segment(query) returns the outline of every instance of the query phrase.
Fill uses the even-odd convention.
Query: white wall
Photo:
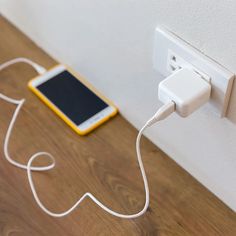
[[[115,102],[124,116],[137,127],[141,126],[160,105],[157,98],[157,84],[163,77],[152,69],[152,57],[154,30],[157,25],[162,25],[170,29],[206,54],[230,69],[236,72],[236,2],[228,0],[134,0],[42,0],[38,1],[24,0],[0,0],[0,11],[9,19],[54,57],[70,65],[88,78],[94,85]],[[220,119],[213,114],[207,105],[186,120],[174,115],[148,131],[148,137],[188,171],[236,211],[236,126],[227,119]],[[231,103],[229,117],[231,121],[236,122],[236,95],[234,99]],[[236,94],[236,89],[232,92]]]

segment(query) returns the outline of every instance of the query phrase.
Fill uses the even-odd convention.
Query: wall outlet
[[[165,76],[168,76],[176,70],[183,67],[187,67],[193,69],[197,73],[204,79],[211,83],[212,89],[210,101],[212,107],[221,117],[225,116],[227,109],[232,88],[234,78],[234,74],[216,62],[206,56],[183,40],[178,37],[174,34],[164,29],[156,28],[155,36],[154,57],[154,65],[155,69]]]

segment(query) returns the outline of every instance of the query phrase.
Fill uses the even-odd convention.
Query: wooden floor
[[[214,235],[229,236],[236,236],[236,214],[226,206],[165,154],[144,138],[142,144],[142,151],[150,188],[150,208],[144,216],[134,220],[124,220],[109,215],[88,199],[69,216],[59,219],[49,217],[38,208],[31,194],[27,180],[26,172],[11,165],[3,158],[3,140],[15,106],[0,100],[0,235],[23,236],[37,236],[122,235],[192,236],[210,236]],[[26,98],[27,100],[17,121],[10,144],[10,154],[17,160],[23,163],[27,163],[28,158],[34,153],[41,150],[47,151],[56,156],[57,165],[55,169],[46,173],[34,173],[34,178],[40,197],[47,207],[57,212],[63,211],[68,208],[86,191],[90,191],[104,203],[115,210],[124,213],[134,213],[143,207],[144,199],[143,185],[136,159],[134,144],[137,132],[123,117],[118,116],[86,137],[80,137],[66,125],[34,95],[27,88],[27,83],[35,74],[32,68],[22,63],[0,72],[0,92],[17,99]],[[4,18],[0,18],[0,63],[16,57],[22,56],[33,59],[47,68],[53,66],[56,62],[19,31],[7,22]]]

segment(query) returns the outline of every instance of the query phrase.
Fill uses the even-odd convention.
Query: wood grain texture
[[[142,151],[150,188],[150,206],[148,212],[143,216],[134,220],[124,220],[109,215],[99,208],[88,199],[68,217],[57,219],[48,216],[39,209],[34,201],[27,181],[26,172],[10,165],[3,157],[3,138],[15,107],[3,101],[0,101],[0,226],[0,235],[35,236],[50,236],[105,235],[120,235],[193,236],[232,236],[236,235],[236,214],[232,211],[172,160],[145,138],[142,142]],[[22,63],[0,72],[0,92],[18,99],[25,97],[27,100],[18,118],[10,144],[10,154],[18,161],[25,163],[32,154],[41,150],[47,151],[55,155],[57,163],[55,170],[42,173],[34,173],[34,178],[40,198],[48,208],[57,212],[63,211],[69,207],[86,191],[90,191],[105,204],[115,210],[124,213],[133,213],[139,210],[144,205],[144,193],[142,181],[135,154],[135,140],[137,132],[126,120],[119,115],[86,137],[80,137],[74,132],[49,109],[33,94],[27,88],[27,83],[35,74],[32,68]],[[15,57],[24,56],[32,59],[48,68],[53,66],[56,62],[2,17],[0,17],[0,63]]]

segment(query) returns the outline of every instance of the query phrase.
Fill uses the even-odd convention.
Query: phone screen
[[[95,94],[76,78],[72,74],[67,71],[63,71],[63,72],[57,75],[43,83],[37,86],[37,89],[43,94],[59,109],[72,121],[78,126],[107,107],[109,106],[100,98]]]

